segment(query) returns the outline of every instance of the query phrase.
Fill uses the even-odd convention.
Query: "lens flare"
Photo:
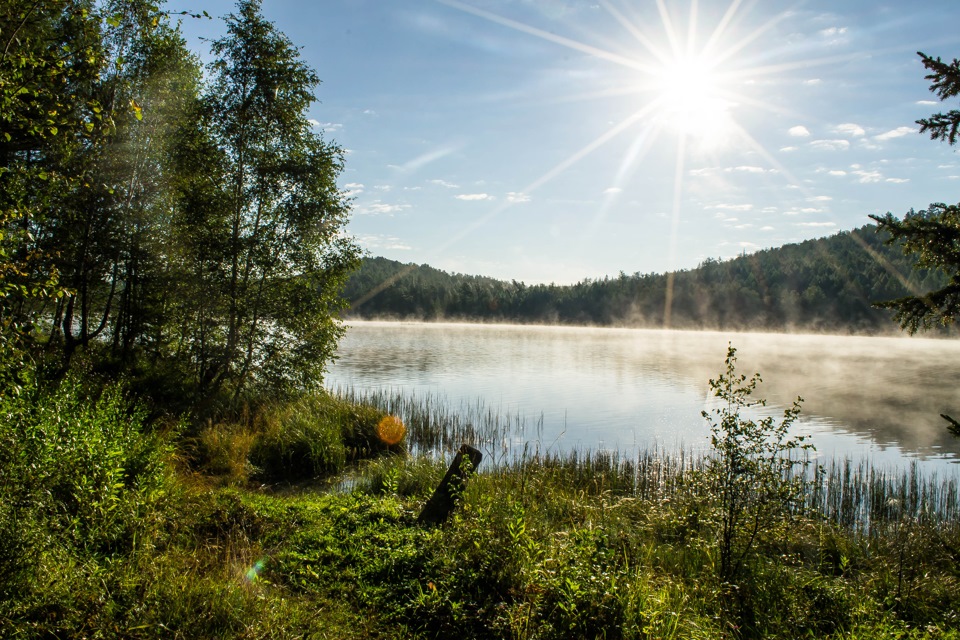
[[[388,415],[381,420],[377,427],[377,434],[380,440],[386,445],[391,446],[398,444],[402,441],[406,433],[406,428],[402,421],[396,416]]]
[[[245,578],[248,583],[252,583],[256,581],[259,576],[262,572],[266,565],[266,558],[261,558],[254,563],[245,573]]]

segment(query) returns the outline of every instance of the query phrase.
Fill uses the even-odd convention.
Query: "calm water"
[[[768,399],[768,411],[778,414],[798,395],[804,396],[803,416],[795,431],[810,434],[821,456],[868,457],[878,464],[901,465],[920,459],[924,468],[956,471],[960,455],[960,441],[947,433],[939,413],[960,414],[956,385],[960,377],[960,341],[908,338],[884,338],[489,325],[371,322],[352,322],[327,377],[327,386],[393,390],[442,397],[453,406],[481,403],[499,412],[523,417],[528,425],[543,425],[516,435],[513,445],[529,442],[543,449],[597,448],[631,450],[651,447],[700,449],[708,445],[709,426],[700,413],[712,405],[707,381],[721,373],[728,342],[738,349],[738,371],[749,374],[759,371],[764,379],[759,396]]]

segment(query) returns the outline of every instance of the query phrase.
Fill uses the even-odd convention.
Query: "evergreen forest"
[[[940,269],[915,269],[914,260],[897,244],[887,244],[888,234],[870,223],[852,231],[759,252],[724,261],[708,259],[694,269],[665,274],[626,274],[594,280],[586,279],[573,285],[535,284],[448,273],[423,265],[405,264],[379,257],[367,257],[348,281],[343,295],[351,302],[351,317],[532,323],[555,323],[600,326],[622,326],[771,331],[823,331],[841,333],[888,333],[896,330],[890,311],[874,307],[876,303],[943,286],[947,279]]]

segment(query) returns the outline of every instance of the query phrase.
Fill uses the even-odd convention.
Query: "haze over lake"
[[[778,415],[799,395],[804,398],[803,415],[795,431],[810,434],[820,456],[867,457],[878,464],[903,466],[917,459],[925,469],[955,470],[960,457],[960,439],[951,438],[939,413],[960,413],[955,384],[960,377],[960,341],[941,339],[671,331],[628,329],[429,323],[351,322],[326,379],[328,388],[383,389],[444,398],[452,407],[482,405],[497,412],[522,417],[527,428],[512,437],[513,448],[528,443],[543,450],[681,448],[701,450],[708,446],[709,426],[700,412],[713,406],[707,382],[722,371],[728,342],[738,349],[738,372],[749,375],[759,370],[764,380],[758,395],[768,400],[768,412]]]

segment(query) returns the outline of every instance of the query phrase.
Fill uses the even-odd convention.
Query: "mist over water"
[[[499,413],[522,417],[528,428],[513,436],[512,446],[530,445],[556,450],[576,448],[636,450],[654,447],[700,449],[708,447],[709,426],[700,412],[713,406],[707,381],[722,372],[728,342],[738,349],[738,372],[749,375],[760,371],[764,381],[758,395],[768,400],[767,412],[777,415],[799,395],[804,398],[803,415],[795,431],[810,434],[820,456],[865,457],[880,465],[904,466],[917,459],[927,469],[956,470],[960,455],[960,440],[949,435],[939,413],[960,414],[955,382],[960,378],[960,343],[952,340],[803,335],[427,323],[352,322],[325,381],[329,388],[381,389],[441,397],[453,406],[481,404]]]

